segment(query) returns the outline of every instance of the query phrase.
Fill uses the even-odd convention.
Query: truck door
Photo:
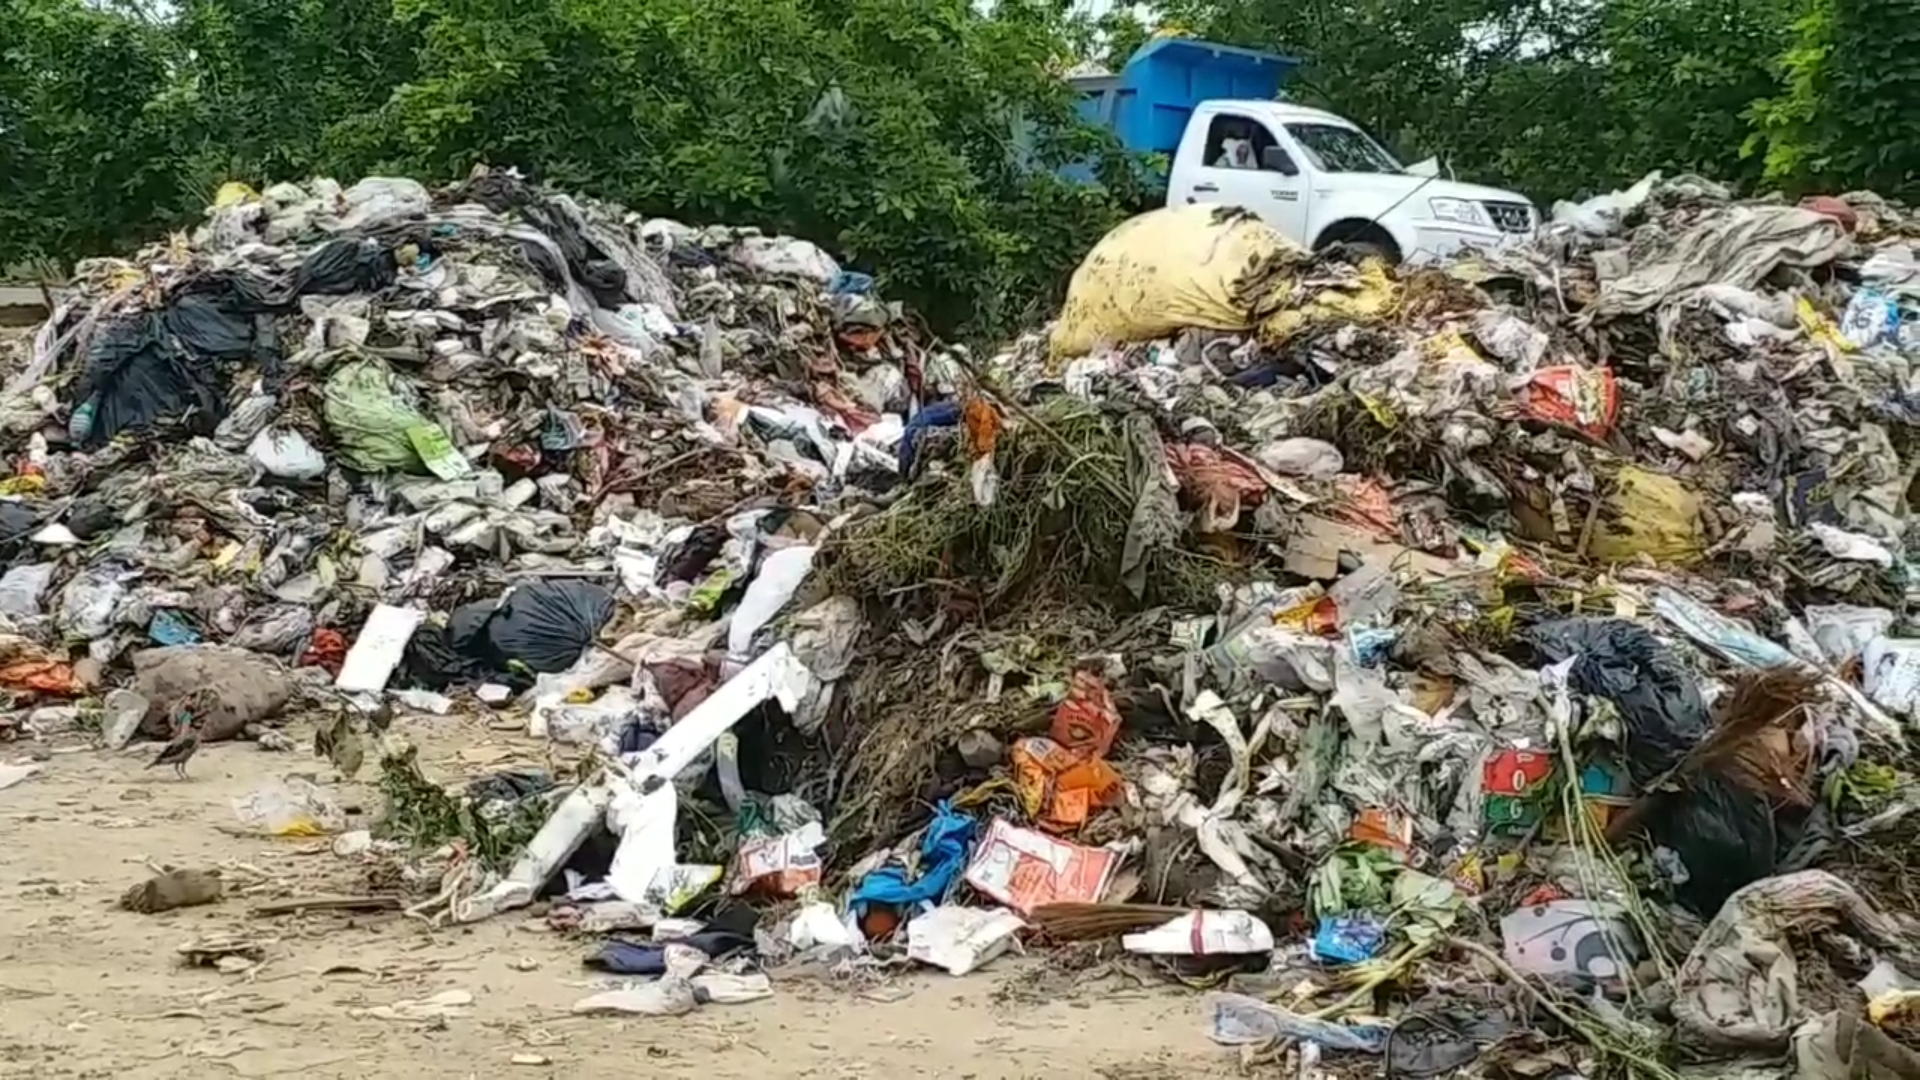
[[[1169,186],[1169,204],[1218,203],[1247,208],[1290,239],[1307,246],[1308,181],[1297,160],[1265,120],[1246,113],[1227,109],[1195,116],[1194,127],[1206,124],[1203,143],[1195,130],[1189,130],[1183,140]]]

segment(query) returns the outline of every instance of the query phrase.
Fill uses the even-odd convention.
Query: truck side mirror
[[[1267,146],[1260,153],[1260,167],[1262,171],[1275,172],[1289,177],[1298,175],[1299,170],[1285,149],[1277,146]]]

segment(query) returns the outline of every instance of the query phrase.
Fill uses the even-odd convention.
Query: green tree
[[[1920,198],[1920,0],[1816,0],[1794,26],[1794,37],[1780,56],[1785,85],[1774,95],[1756,103],[1750,113],[1758,129],[1745,149],[1758,155],[1768,177],[1798,191],[1870,188],[1890,197]]]
[[[0,267],[39,257],[64,259],[109,250],[136,237],[154,237],[181,212],[179,174],[170,152],[179,135],[178,123],[162,98],[177,60],[167,33],[134,11],[71,0],[0,0],[0,179]]]
[[[186,59],[171,82],[171,108],[191,119],[192,143],[174,148],[200,186],[235,178],[261,182],[305,177],[338,165],[332,153],[338,130],[379,108],[412,75],[421,40],[408,23],[393,19],[392,0],[177,0],[167,30]]]

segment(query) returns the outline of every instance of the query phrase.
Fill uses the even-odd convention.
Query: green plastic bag
[[[382,362],[372,359],[357,359],[335,370],[324,387],[324,416],[346,463],[363,472],[430,472],[445,480],[459,479],[470,471],[467,463],[440,428],[419,411],[409,387]]]

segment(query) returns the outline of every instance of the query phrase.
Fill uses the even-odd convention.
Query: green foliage
[[[1776,95],[1756,103],[1750,112],[1758,130],[1745,149],[1761,151],[1767,177],[1798,191],[1873,188],[1887,194],[1920,192],[1920,0],[1814,0],[1794,25],[1795,39],[1781,57],[1783,84]]]
[[[178,134],[176,119],[154,96],[154,88],[165,86],[176,54],[169,36],[124,12],[75,0],[0,0],[0,266],[36,258],[88,254],[109,249],[125,237],[155,233],[180,212],[180,183],[170,151]]]

